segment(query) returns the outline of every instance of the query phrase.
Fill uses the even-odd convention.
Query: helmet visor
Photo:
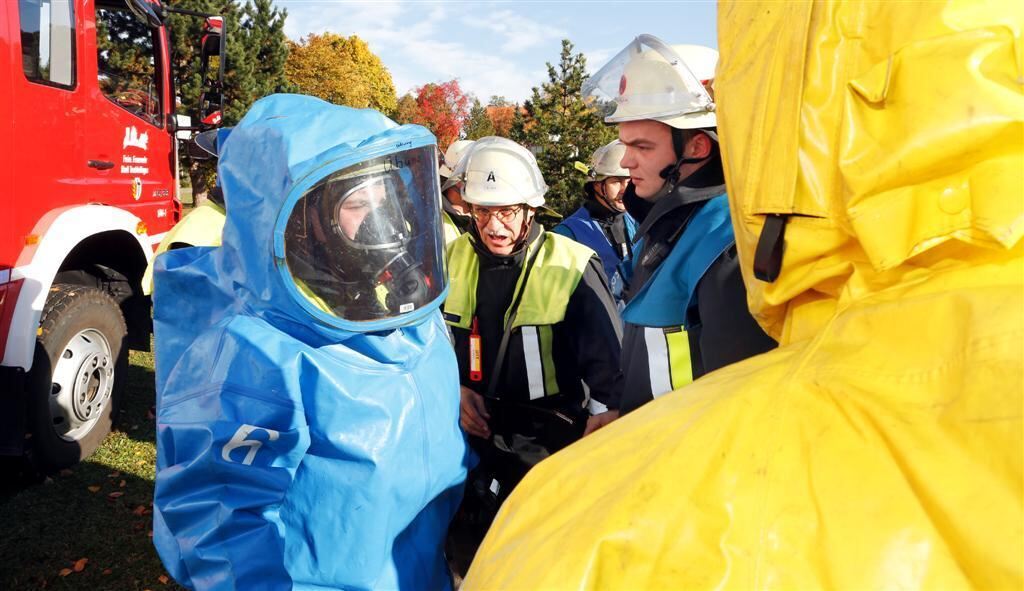
[[[444,291],[446,277],[443,259],[440,207],[434,146],[426,146],[364,161],[327,176],[312,187],[296,202],[285,227],[284,240],[285,264],[299,294],[316,309],[346,321],[363,322],[383,320],[411,312],[430,303]]]
[[[591,98],[609,123],[636,120],[673,117],[713,111],[713,100],[700,80],[673,48],[652,35],[640,35],[599,70],[585,81],[582,88],[583,96]]]

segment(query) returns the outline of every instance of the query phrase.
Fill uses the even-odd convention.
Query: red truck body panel
[[[18,281],[25,282],[17,298],[5,297],[0,305],[0,328],[0,366],[30,368],[31,353],[26,364],[27,341],[34,340],[33,319],[37,323],[48,290],[67,255],[92,236],[104,232],[125,233],[147,261],[161,236],[178,221],[181,207],[177,195],[177,144],[172,132],[173,104],[167,28],[151,29],[155,92],[124,91],[113,98],[108,75],[100,71],[97,15],[112,8],[94,0],[70,0],[73,14],[73,84],[62,85],[30,80],[28,58],[23,56],[26,44],[22,10],[39,10],[51,0],[12,0],[0,2],[0,286]],[[66,48],[55,45],[59,33],[40,24],[42,52],[67,52]],[[145,103],[142,116],[131,109]],[[49,77],[57,66],[47,65]]]

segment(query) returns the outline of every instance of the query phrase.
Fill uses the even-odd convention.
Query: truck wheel
[[[70,284],[53,284],[42,314],[33,366],[28,380],[31,441],[34,462],[43,470],[54,470],[72,465],[91,455],[110,431],[117,403],[124,385],[127,368],[127,348],[122,347],[126,333],[126,325],[119,306],[111,296],[100,289]]]

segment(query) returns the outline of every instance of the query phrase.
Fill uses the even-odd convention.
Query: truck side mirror
[[[204,82],[199,102],[199,111],[197,119],[206,127],[219,125],[223,111],[223,87],[225,64],[225,48],[224,19],[220,16],[211,16],[206,18],[203,37],[200,44],[201,78]],[[213,57],[217,57],[216,76],[211,79],[210,65]]]

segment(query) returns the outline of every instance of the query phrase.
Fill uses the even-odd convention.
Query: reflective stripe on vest
[[[553,326],[564,320],[567,302],[578,285],[589,261],[595,254],[592,250],[565,237],[543,232],[527,254],[527,260],[539,248],[525,286],[521,285],[524,274],[521,270],[512,300],[524,289],[512,328],[520,328],[531,399],[559,392],[553,355]],[[479,266],[479,260],[471,241],[472,237],[468,233],[459,237],[448,250],[448,265],[450,277],[450,290],[443,309],[445,321],[452,326],[468,330],[475,314]],[[506,321],[511,310],[507,310],[505,316]]]
[[[523,326],[522,331],[522,341],[529,388],[529,396],[531,400],[540,398],[545,395],[544,376],[540,342],[537,327],[533,326]]]
[[[692,369],[687,332],[678,327],[667,328],[653,327],[644,327],[644,336],[647,353],[652,396],[656,398],[692,382]]]

